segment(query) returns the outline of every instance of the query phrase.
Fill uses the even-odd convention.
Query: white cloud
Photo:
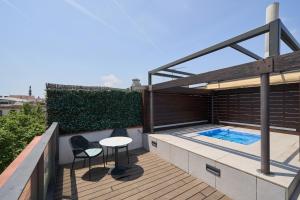
[[[113,74],[107,74],[109,75],[105,75],[101,77],[101,85],[108,87],[120,87],[120,83],[122,82],[121,79],[120,79],[116,76]]]

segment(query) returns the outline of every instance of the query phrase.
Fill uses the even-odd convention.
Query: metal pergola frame
[[[153,91],[161,90],[173,87],[179,87],[202,83],[209,83],[213,82],[239,79],[260,76],[261,80],[260,98],[261,104],[260,110],[261,120],[261,172],[265,174],[270,174],[270,137],[269,108],[269,73],[279,73],[292,70],[300,69],[300,46],[298,42],[284,25],[279,18],[274,21],[222,42],[179,59],[167,64],[152,70],[148,72],[148,82],[150,94],[150,130],[152,134],[154,132],[153,105]],[[170,69],[175,66],[228,47],[234,49],[256,60],[256,61],[239,65],[221,69],[199,74],[194,74],[178,70]],[[269,57],[264,59],[258,55],[243,47],[238,44],[239,43],[266,33],[269,33]],[[152,76],[160,76],[173,78],[176,79],[152,85]],[[295,52],[283,55],[280,55],[280,39],[290,48]]]

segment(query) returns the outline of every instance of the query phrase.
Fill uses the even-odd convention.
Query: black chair
[[[129,137],[128,134],[127,130],[124,128],[118,128],[114,129],[110,136],[111,137]],[[126,145],[124,146],[118,147],[119,149],[126,148],[126,151],[128,163],[129,165],[129,156],[128,145]],[[107,163],[108,155],[108,146],[106,149],[106,161]],[[112,155],[114,152],[112,148],[112,150]]]
[[[70,138],[70,143],[71,145],[74,158],[73,159],[72,166],[71,170],[73,171],[74,163],[76,158],[84,159],[84,166],[85,164],[85,159],[88,158],[89,164],[89,173],[91,169],[91,164],[90,162],[91,158],[94,158],[100,155],[101,154],[103,155],[102,160],[103,158],[104,168],[105,166],[105,161],[103,148],[101,146],[98,142],[90,142],[84,137],[80,135],[76,136],[74,136]]]

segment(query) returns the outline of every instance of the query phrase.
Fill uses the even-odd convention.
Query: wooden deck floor
[[[143,150],[135,150],[130,153],[130,162],[129,168],[126,173],[120,176],[112,176],[107,173],[109,169],[105,169],[102,164],[100,166],[99,162],[92,166],[91,175],[91,179],[89,179],[89,172],[88,167],[82,168],[83,163],[79,163],[76,167],[75,173],[70,173],[70,169],[69,166],[61,166],[58,175],[55,195],[55,199],[129,199],[133,200],[138,199],[191,199],[200,200],[204,199],[211,200],[228,200],[229,198],[219,192],[214,188],[209,186],[205,183],[191,176],[187,173],[171,164],[161,159],[157,156]],[[113,162],[109,162],[109,166],[112,166]],[[126,157],[122,155],[119,157]],[[122,163],[126,163],[124,160]]]

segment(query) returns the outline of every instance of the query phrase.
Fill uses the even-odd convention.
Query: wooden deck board
[[[194,187],[186,191],[180,195],[179,195],[175,198],[173,199],[175,200],[188,199],[196,194],[200,191],[201,191],[207,187],[209,186],[206,183],[202,182],[201,184],[197,185]]]
[[[142,177],[138,178],[137,177],[141,175],[138,173],[136,174],[134,173],[129,176],[125,175],[125,177],[116,180],[112,178],[101,181],[93,183],[92,185],[88,185],[88,189],[82,192],[82,196],[87,190],[91,191],[93,190],[97,191],[101,191],[100,190],[108,187],[114,189],[112,190],[116,190],[119,188],[123,188],[126,183],[128,184],[132,184],[139,181],[146,179],[150,177],[162,176],[162,174],[166,171],[178,170],[173,166],[171,165],[165,165],[161,166],[158,166],[150,169],[145,173],[144,173]],[[130,180],[130,179],[136,179],[131,181]]]
[[[98,163],[93,163],[91,171],[91,179],[89,179],[89,172],[88,167],[83,167],[83,163],[77,163],[73,174],[70,171],[70,166],[61,166],[57,175],[57,181],[55,199],[87,199],[126,199],[130,200],[141,199],[179,199],[208,199],[213,200],[224,199],[230,199],[214,188],[209,186],[205,183],[197,179],[175,166],[161,159],[154,154],[141,150],[135,150],[130,153],[130,161],[129,168],[126,173],[120,176],[112,176],[107,173],[109,169],[105,169],[101,163],[97,160]],[[126,158],[120,161],[122,165],[126,165]],[[109,164],[110,168],[114,163],[110,161]]]

